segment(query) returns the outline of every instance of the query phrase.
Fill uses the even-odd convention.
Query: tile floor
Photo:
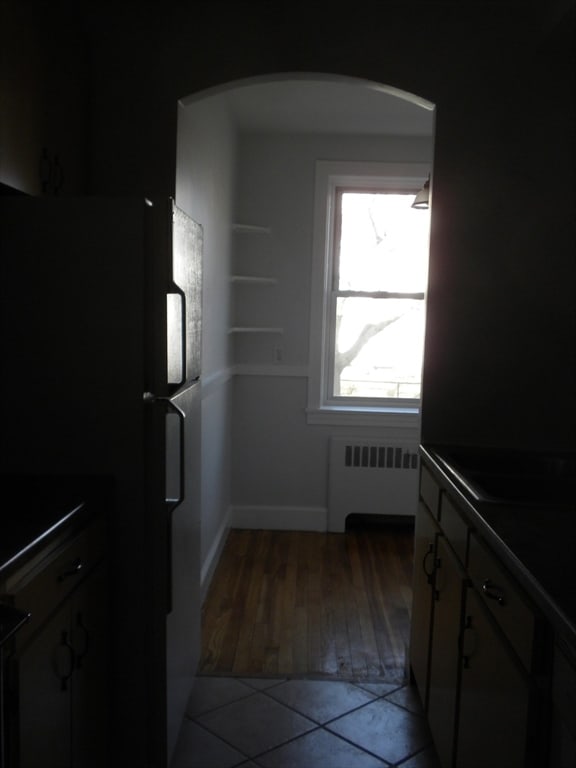
[[[353,683],[338,681],[259,679],[198,677],[192,693],[171,768],[345,768],[439,768],[417,693],[412,687],[383,683]]]

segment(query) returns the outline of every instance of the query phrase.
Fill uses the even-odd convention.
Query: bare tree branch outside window
[[[404,365],[405,371],[395,370],[393,361],[384,359],[382,339],[392,340],[391,335],[380,336],[387,329],[398,325],[397,335],[402,335],[402,328],[410,326],[415,293],[423,297],[423,276],[427,262],[427,229],[413,225],[408,206],[410,195],[341,190],[339,200],[337,283],[333,371],[333,396],[354,396],[361,388],[377,391],[379,378],[386,378],[386,391],[419,393],[419,362],[411,366]],[[351,383],[343,389],[343,377],[347,368]],[[418,342],[407,338],[406,345],[417,351]],[[392,302],[382,297],[389,294],[395,298]],[[344,334],[344,317],[348,320]],[[417,224],[426,223],[425,216]],[[424,306],[416,302],[419,311]],[[349,295],[363,297],[364,301]],[[347,195],[346,206],[343,199]]]

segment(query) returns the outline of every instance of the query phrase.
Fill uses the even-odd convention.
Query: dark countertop
[[[547,503],[538,498],[532,503],[517,503],[483,502],[475,499],[437,459],[443,457],[443,448],[421,445],[421,454],[433,471],[442,485],[457,498],[471,525],[501,558],[534,603],[548,619],[556,630],[572,647],[576,647],[576,498],[571,502]]]
[[[95,507],[88,502],[100,493],[98,482],[91,478],[48,476],[0,475],[0,491],[3,504],[0,516],[0,578],[7,576],[10,572],[49,543],[69,526],[83,523]]]

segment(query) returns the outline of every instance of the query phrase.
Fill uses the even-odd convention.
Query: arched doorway
[[[329,426],[311,427],[301,419],[306,406],[311,305],[314,168],[317,160],[432,164],[434,133],[434,105],[426,100],[384,85],[355,78],[315,73],[282,73],[230,82],[189,96],[179,102],[176,202],[204,227],[204,314],[202,436],[203,442],[201,548],[202,593],[205,594],[229,527],[287,528],[325,531]]]
[[[247,526],[294,525],[322,530],[326,515],[325,487],[328,459],[325,445],[329,427],[312,428],[298,424],[303,410],[302,391],[309,376],[314,185],[315,164],[319,160],[393,163],[398,161],[432,167],[435,111],[432,102],[389,86],[362,79],[322,73],[279,73],[234,81],[190,95],[179,103],[176,202],[205,227],[203,379],[210,392],[210,404],[203,409],[204,431],[203,455],[211,458],[203,473],[203,575],[208,581],[231,508],[233,522]],[[230,381],[236,375],[234,414],[230,410]],[[232,479],[232,493],[228,499],[222,489],[229,474]],[[262,430],[256,429],[255,418],[262,419]],[[289,439],[282,440],[278,430],[284,430]],[[395,427],[394,435],[399,438],[402,428]],[[227,435],[232,428],[232,449]],[[250,283],[245,276],[261,278]],[[241,448],[233,436],[241,436]]]

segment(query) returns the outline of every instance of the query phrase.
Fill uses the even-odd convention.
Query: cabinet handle
[[[179,419],[180,434],[179,453],[179,463],[180,461],[179,476],[180,485],[179,492],[179,498],[175,499],[165,499],[166,502],[170,502],[172,509],[181,504],[185,497],[185,466],[186,462],[185,449],[185,422],[186,414],[170,397],[158,396],[151,392],[144,392],[143,397],[143,401],[148,404],[159,403],[164,406],[166,410],[171,412],[177,415]]]
[[[434,563],[434,572],[435,576],[442,567],[442,563],[441,558],[435,558]],[[441,596],[441,592],[439,588],[435,588],[433,592],[433,596],[435,601],[439,601]],[[442,586],[440,583],[442,580],[440,577],[440,580],[435,582],[435,587]]]
[[[173,297],[179,300],[179,319],[178,328],[180,337],[179,342],[179,360],[170,367],[175,369],[180,376],[179,380],[174,381],[170,375],[175,371],[169,370],[169,379],[168,384],[174,386],[174,392],[187,380],[187,347],[186,343],[187,323],[186,294],[176,283],[173,283],[173,292],[167,293],[167,305],[171,307],[171,303],[168,297]],[[169,357],[172,359],[176,350],[169,348]],[[170,339],[172,338],[172,334],[170,334]]]
[[[63,630],[60,643],[57,650],[63,650],[64,654],[63,657],[59,655],[55,662],[55,672],[60,681],[61,687],[61,691],[65,692],[68,687],[68,682],[72,675],[74,670],[74,650],[68,638],[68,632],[64,631]],[[63,665],[66,665],[66,671],[60,671],[59,667],[60,665],[60,658],[63,658]]]
[[[495,600],[498,604],[502,606],[506,605],[505,595],[504,591],[494,584],[490,579],[485,579],[482,585],[482,591],[485,596],[490,599]]]
[[[82,559],[78,558],[73,561],[68,569],[60,573],[57,581],[63,581],[69,577],[73,576],[78,575],[83,568]]]
[[[433,566],[430,572],[427,567],[427,563],[429,556],[434,554],[434,546],[432,542],[430,542],[429,547],[423,558],[422,563],[422,567],[423,571],[426,575],[428,584],[432,584],[433,579],[435,571],[435,567]]]

